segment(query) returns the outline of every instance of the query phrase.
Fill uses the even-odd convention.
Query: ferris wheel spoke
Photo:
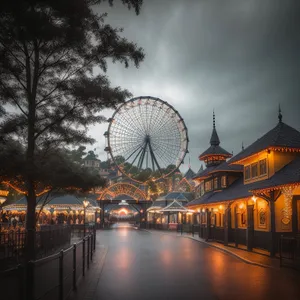
[[[137,136],[142,136],[144,135],[142,131],[138,130],[134,130],[134,127],[132,126],[132,122],[130,123],[127,119],[123,118],[123,119],[118,121],[118,127],[116,127],[120,130],[126,130]]]
[[[140,126],[138,126],[137,119],[133,117],[132,113],[128,113],[127,116],[129,118],[128,122],[128,126],[129,126],[136,129],[139,134],[139,135],[144,137],[145,133],[141,130]],[[135,110],[135,108],[133,108],[132,112],[136,111]]]
[[[152,161],[152,165],[154,166],[154,162],[156,164],[157,168],[162,175],[162,173],[161,169],[160,165],[159,165],[154,153],[150,142],[149,144],[149,148]],[[155,171],[154,168],[153,171]]]
[[[129,157],[128,156],[126,160],[125,158],[125,162],[129,160],[141,147],[141,145],[137,145],[139,146],[131,153]]]
[[[136,160],[140,155],[143,150],[143,148],[140,148],[139,151],[135,157],[131,164],[131,166],[128,170],[127,172],[129,173],[129,172],[132,168],[134,165],[134,163]]]
[[[143,147],[143,150],[140,156],[137,166],[138,170],[140,171],[142,167],[145,156],[145,153],[147,148],[148,142],[146,141]]]

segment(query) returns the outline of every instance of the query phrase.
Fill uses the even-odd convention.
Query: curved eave
[[[244,157],[237,160],[235,160],[233,156],[232,161],[227,162],[230,164],[243,164],[244,161],[248,159],[258,155],[264,152],[271,151],[285,152],[294,153],[298,153],[300,152],[300,148],[284,147],[280,147],[273,146],[269,147],[253,153],[250,155]]]
[[[282,188],[287,187],[292,187],[294,188],[300,186],[300,182],[295,182],[291,183],[288,183],[271,187],[259,189],[254,189],[248,190],[251,192],[256,195],[263,194],[261,193],[269,192],[282,189]]]
[[[224,172],[230,172],[239,173],[243,173],[243,170],[229,170],[223,169],[225,170],[213,170],[209,173],[211,174],[213,173]]]
[[[206,174],[208,175],[202,176],[198,176],[193,178],[193,180],[197,180],[198,179],[202,180],[210,177],[210,173]]]

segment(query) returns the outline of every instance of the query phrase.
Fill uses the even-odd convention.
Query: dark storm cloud
[[[208,147],[212,126],[212,110],[215,109],[217,121],[217,128],[223,148],[236,153],[240,151],[242,142],[247,146],[277,124],[278,103],[282,106],[284,121],[299,130],[300,126],[300,87],[299,83],[300,73],[300,1],[260,0],[231,0],[221,1],[206,0],[200,1],[145,0],[141,15],[135,16],[133,11],[127,11],[119,2],[114,8],[102,7],[109,15],[107,20],[116,26],[124,27],[124,35],[144,48],[147,55],[145,61],[138,70],[133,68],[125,69],[119,65],[111,65],[108,73],[113,84],[128,88],[135,96],[148,95],[159,97],[173,105],[182,115],[189,130],[190,142],[190,157],[193,169],[199,169],[198,155]],[[99,141],[98,145],[102,156],[104,145],[103,133],[106,129],[107,124],[92,128],[91,133]],[[188,159],[182,169],[187,167]],[[107,112],[108,117],[113,112]]]

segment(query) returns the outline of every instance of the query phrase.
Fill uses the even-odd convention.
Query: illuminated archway
[[[147,198],[146,193],[133,184],[125,183],[117,183],[110,186],[103,191],[100,195],[98,199],[99,200],[112,200],[114,199],[120,195],[126,195],[137,201],[146,200],[147,200]]]

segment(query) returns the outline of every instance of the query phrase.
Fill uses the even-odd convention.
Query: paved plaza
[[[103,300],[168,299],[236,299],[240,298],[244,300],[251,299],[259,300],[278,299],[282,298],[292,300],[300,299],[299,273],[288,270],[279,270],[272,268],[265,268],[245,263],[237,258],[198,241],[173,235],[144,231],[126,227],[97,232],[97,247],[93,265],[85,278],[79,286],[77,294],[73,295],[72,299],[99,299]]]

